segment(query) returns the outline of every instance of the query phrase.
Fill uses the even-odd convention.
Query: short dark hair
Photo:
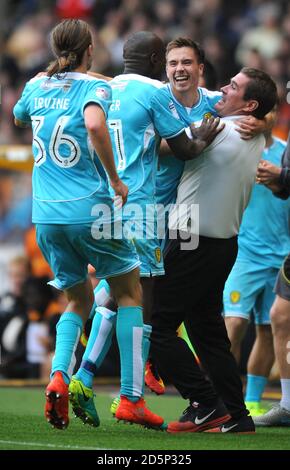
[[[169,42],[166,48],[166,58],[170,51],[176,48],[188,47],[193,49],[194,50],[199,64],[204,63],[205,57],[204,51],[198,43],[189,38],[178,37],[178,38]]]
[[[243,67],[240,72],[247,76],[250,80],[246,87],[244,95],[244,100],[250,100],[252,99],[258,101],[258,106],[252,114],[255,118],[261,119],[269,112],[270,112],[278,101],[277,87],[275,83],[268,74],[261,70],[247,67]]]

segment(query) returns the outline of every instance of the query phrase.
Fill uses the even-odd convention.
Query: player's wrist
[[[111,185],[115,185],[119,183],[120,181],[120,179],[118,175],[117,174],[112,177],[110,177],[110,181]]]

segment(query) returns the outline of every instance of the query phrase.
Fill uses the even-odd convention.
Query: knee
[[[118,305],[142,305],[142,289],[139,278],[135,277],[137,278],[132,278],[127,281],[129,282],[123,282],[119,284],[115,284],[112,289],[112,292],[116,301]]]
[[[238,344],[242,341],[247,324],[248,323],[246,319],[239,317],[226,317],[225,319],[225,323],[227,331],[228,336],[230,340],[231,344]]]
[[[134,282],[129,283],[125,286],[123,286],[123,288],[119,293],[119,302],[126,301],[130,302],[130,298],[132,300],[134,304],[138,305],[142,305],[142,288],[139,280],[135,280]]]
[[[278,302],[275,302],[270,311],[270,316],[273,333],[281,332],[289,330],[290,326],[290,312],[288,309],[282,308],[281,307]]]
[[[87,280],[86,282],[74,286],[66,291],[67,299],[69,303],[69,308],[76,313],[78,313],[83,319],[85,322],[88,317],[94,303],[94,295],[92,287],[91,282]]]

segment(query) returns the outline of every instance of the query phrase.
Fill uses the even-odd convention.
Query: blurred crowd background
[[[48,46],[49,31],[62,18],[79,17],[88,21],[93,29],[96,48],[96,54],[92,69],[105,75],[114,76],[122,71],[122,51],[123,43],[131,33],[140,30],[152,30],[164,39],[165,43],[178,36],[187,36],[199,42],[205,50],[206,57],[215,68],[218,89],[244,65],[262,69],[269,73],[277,83],[280,99],[277,123],[273,134],[286,140],[290,126],[290,106],[287,102],[287,95],[290,103],[290,4],[288,0],[114,0],[0,0],[0,75],[1,95],[0,118],[0,146],[31,144],[31,130],[19,131],[13,124],[12,109],[21,93],[24,83],[38,72],[45,69],[52,56]],[[31,224],[31,172],[13,171],[3,163],[0,149],[0,342],[1,352],[0,377],[46,377],[48,369],[47,359],[52,353],[54,342],[54,328],[59,314],[63,309],[64,298],[61,293],[52,292],[46,283],[51,274],[36,245],[34,230]]]
[[[242,66],[246,65],[264,69],[273,77],[278,85],[281,102],[277,131],[281,137],[286,138],[288,132],[290,112],[286,102],[287,85],[290,75],[290,3],[286,0],[157,0],[1,0],[0,5],[0,29],[1,39],[0,80],[2,88],[2,98],[0,132],[0,144],[23,143],[24,136],[16,131],[12,124],[11,110],[25,81],[39,71],[44,69],[51,57],[48,45],[48,34],[53,25],[62,18],[75,16],[85,18],[92,26],[95,34],[96,54],[93,70],[112,76],[122,71],[122,46],[129,34],[138,30],[150,30],[155,32],[167,42],[178,35],[190,37],[201,43],[205,50],[207,59],[212,63],[217,73],[218,86],[222,85]],[[25,137],[28,144],[30,135]]]

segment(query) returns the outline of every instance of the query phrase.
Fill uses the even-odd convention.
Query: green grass
[[[177,435],[171,435],[164,432],[159,432],[144,429],[140,426],[118,423],[111,417],[109,410],[113,395],[103,393],[98,395],[96,401],[98,410],[101,420],[101,425],[98,429],[86,426],[72,416],[68,430],[62,431],[51,428],[46,422],[43,415],[44,397],[44,390],[40,389],[10,388],[0,388],[0,449],[12,450],[16,449],[33,450],[81,449],[124,450],[225,450],[290,450],[290,428],[258,429],[256,435],[237,436],[233,434],[222,434],[192,433]],[[168,421],[178,418],[187,403],[180,398],[171,396],[159,397],[149,395],[145,398],[152,410],[159,413]]]

